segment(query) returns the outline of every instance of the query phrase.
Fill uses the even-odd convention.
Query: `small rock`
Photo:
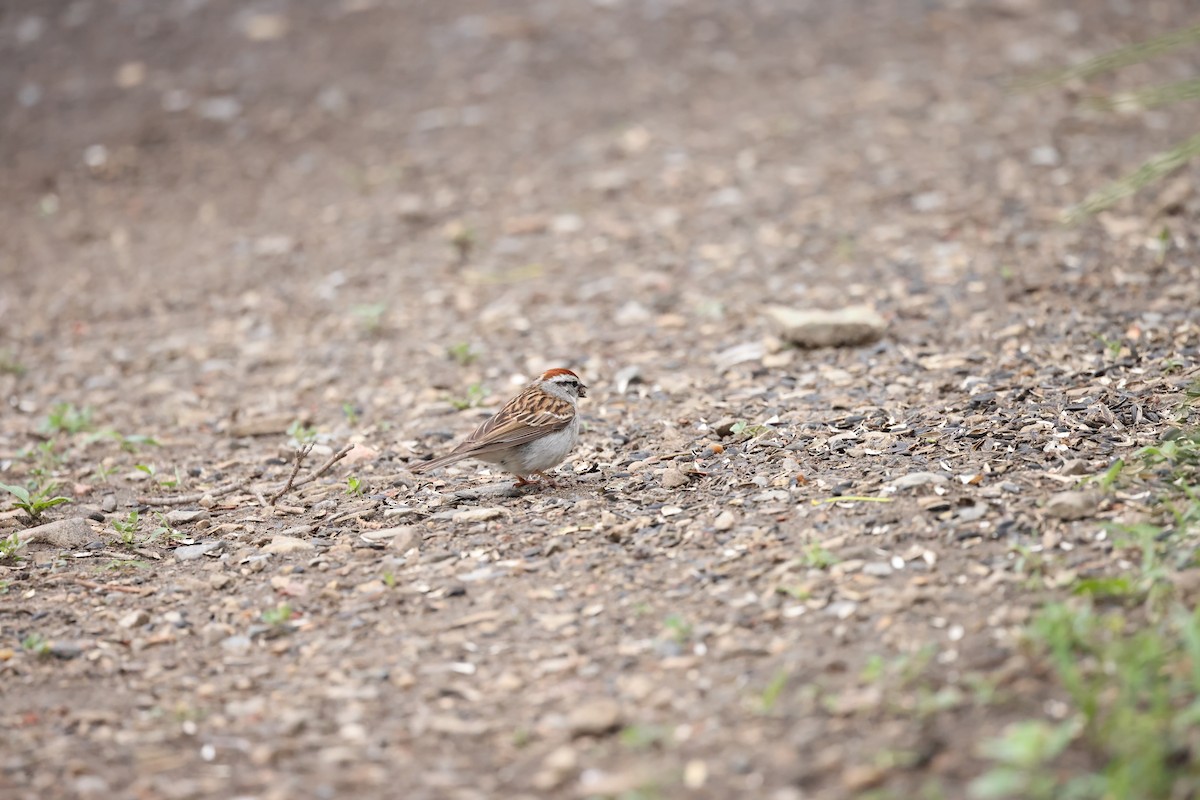
[[[718,373],[725,373],[738,364],[761,361],[766,353],[766,348],[764,343],[760,341],[741,344],[733,346],[716,354],[714,358]]]
[[[579,760],[577,752],[568,745],[562,745],[550,753],[543,761],[542,768],[533,778],[534,787],[542,791],[549,791],[559,786],[577,770]]]
[[[140,85],[145,81],[147,73],[147,68],[145,62],[135,61],[130,61],[122,64],[115,73],[114,78],[114,82],[119,88],[126,89],[132,88]]]
[[[252,641],[250,637],[245,635],[235,635],[228,637],[221,641],[221,645],[224,650],[232,654],[241,655],[248,653],[252,646]]]
[[[945,484],[949,482],[949,478],[942,474],[931,472],[915,472],[897,478],[891,481],[887,484],[897,490],[901,490],[918,487],[930,484]]]
[[[359,537],[366,543],[377,546],[386,546],[403,553],[415,547],[419,548],[422,537],[421,530],[414,526],[401,526],[386,529],[364,532]]]
[[[106,513],[111,513],[116,510],[117,504],[116,496],[112,494],[106,494],[101,501],[101,510]]]
[[[739,421],[735,419],[726,419],[713,426],[713,430],[720,438],[726,438],[733,435],[733,428],[737,425]]]
[[[825,612],[841,620],[847,619],[854,615],[858,607],[858,603],[853,601],[843,600],[831,603],[825,608]]]
[[[197,112],[202,118],[214,121],[229,122],[238,117],[242,111],[242,105],[237,99],[231,96],[221,96],[204,99],[197,106]]]
[[[451,518],[453,522],[461,523],[464,522],[478,522],[491,520],[503,516],[505,512],[503,508],[492,507],[490,508],[473,508],[455,512]]]
[[[276,40],[282,38],[287,32],[289,26],[287,17],[281,14],[269,13],[253,13],[242,20],[242,33],[251,41],[260,42]]]
[[[664,488],[671,489],[681,488],[689,483],[689,477],[681,470],[677,467],[671,467],[666,470],[662,476],[661,483]]]
[[[225,573],[217,573],[210,576],[209,581],[209,586],[215,590],[223,590],[229,586],[233,581],[233,577]]]
[[[1091,472],[1088,462],[1084,459],[1078,458],[1066,460],[1060,470],[1060,474],[1071,476],[1084,475]]]
[[[568,716],[567,727],[572,737],[589,736],[598,736],[613,732],[620,726],[622,717],[621,710],[617,702],[609,698],[598,698],[584,703],[573,709]]]
[[[379,457],[379,451],[361,444],[356,444],[352,448],[342,459],[344,463],[349,464],[364,462],[373,461]]]
[[[49,648],[49,653],[53,656],[60,659],[67,660],[76,658],[83,654],[84,648],[80,643],[72,641],[57,641],[52,643]]]
[[[783,337],[799,347],[838,347],[868,344],[881,338],[886,330],[886,321],[870,306],[858,305],[831,311],[815,309],[795,309],[777,306],[768,307],[767,312],[780,329]]]
[[[129,629],[143,626],[150,621],[150,616],[148,612],[142,609],[131,612],[125,615],[119,620],[118,625],[123,628]]]
[[[239,420],[230,427],[229,434],[236,438],[285,434],[289,427],[299,418],[293,413],[284,413]],[[307,424],[307,419],[298,419],[302,424]]]
[[[641,382],[641,369],[636,365],[630,365],[619,370],[614,377],[614,382],[617,393],[621,395],[625,394],[630,385]]]
[[[1064,520],[1074,520],[1084,518],[1094,514],[1097,506],[1097,497],[1089,492],[1079,491],[1065,491],[1051,496],[1047,502],[1044,509],[1047,515]]]
[[[209,511],[205,509],[189,510],[176,509],[169,512],[165,515],[167,522],[173,525],[186,524],[195,522],[202,519],[206,519],[210,517]]]
[[[22,544],[45,543],[56,547],[72,549],[81,547],[93,538],[93,532],[84,516],[51,522],[19,532],[19,539]]]
[[[175,558],[179,561],[188,561],[197,559],[209,553],[220,550],[223,546],[223,542],[211,540],[191,545],[187,545],[176,548],[174,552]]]
[[[894,571],[892,566],[887,562],[868,562],[863,565],[861,571],[864,574],[876,577],[886,577],[891,575]]]
[[[716,517],[713,523],[714,529],[718,531],[727,531],[732,529],[736,523],[736,518],[732,511],[726,510]]]
[[[316,549],[312,542],[292,536],[278,535],[273,537],[271,542],[262,548],[262,553],[277,554],[285,554],[299,552],[305,552]]]
[[[206,509],[210,509],[216,505],[216,501],[211,494],[204,494],[198,502],[198,505]]]

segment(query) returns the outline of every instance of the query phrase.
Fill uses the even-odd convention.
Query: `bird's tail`
[[[419,474],[463,460],[468,456],[461,454],[451,453],[444,456],[427,461],[420,462],[410,467],[412,473]]]

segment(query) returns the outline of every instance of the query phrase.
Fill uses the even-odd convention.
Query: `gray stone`
[[[831,311],[816,309],[797,309],[775,306],[767,308],[767,313],[777,325],[783,338],[800,347],[842,347],[868,344],[881,338],[886,330],[886,321],[872,307],[859,305]]]
[[[1059,493],[1050,497],[1046,504],[1044,509],[1047,515],[1064,520],[1075,520],[1091,516],[1095,513],[1098,502],[1096,496],[1088,492],[1072,490]]]
[[[942,474],[931,472],[914,472],[894,479],[887,484],[897,490],[913,488],[931,484],[945,484],[949,482],[949,478]]]
[[[567,718],[567,726],[571,736],[598,736],[613,732],[621,725],[622,716],[620,707],[617,702],[609,698],[597,698],[583,703],[572,710]]]
[[[19,539],[22,544],[44,543],[56,547],[69,549],[82,547],[95,536],[86,519],[82,517],[78,517],[47,523],[19,532]]]
[[[175,558],[179,561],[188,561],[197,559],[211,552],[215,552],[219,550],[223,547],[223,541],[210,540],[191,545],[187,545],[176,548],[174,552]]]
[[[211,517],[210,513],[207,509],[187,510],[177,509],[169,512],[165,515],[167,522],[173,525],[186,524]]]
[[[145,609],[138,609],[125,615],[119,620],[118,625],[123,628],[129,629],[143,626],[150,621],[150,615]]]

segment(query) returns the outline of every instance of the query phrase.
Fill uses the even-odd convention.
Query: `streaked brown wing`
[[[565,428],[575,416],[575,411],[569,402],[547,395],[537,388],[530,388],[515,397],[495,415],[484,422],[461,444],[453,452],[464,454],[483,454],[516,446],[530,442],[542,436]]]

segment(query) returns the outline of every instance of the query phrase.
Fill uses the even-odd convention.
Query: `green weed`
[[[62,432],[72,434],[91,430],[93,409],[89,406],[79,409],[70,403],[61,403],[54,406],[48,415],[39,426],[40,430],[45,433],[51,433]]]
[[[35,488],[30,489],[20,486],[0,483],[0,490],[7,492],[17,499],[12,503],[14,507],[24,510],[32,520],[36,521],[44,511],[61,504],[70,502],[69,498],[58,496],[51,496],[57,485],[54,481],[40,482]]]
[[[50,653],[50,643],[45,637],[37,633],[30,633],[21,640],[21,645],[24,650],[39,657],[47,657]]]
[[[459,342],[452,345],[447,348],[447,356],[462,366],[467,366],[477,360],[478,354],[469,342]]]
[[[0,561],[19,558],[18,552],[24,545],[17,532],[15,532],[0,540]]]
[[[388,309],[387,305],[382,303],[362,304],[354,306],[351,310],[352,315],[356,318],[363,332],[371,336],[376,336],[381,333],[386,313]]]
[[[482,384],[476,383],[468,386],[465,396],[448,398],[448,401],[454,408],[460,411],[481,406],[490,393]]]
[[[996,765],[972,785],[971,796],[980,800],[1005,797],[1040,798],[1095,798],[1099,800],[1152,800],[1193,796],[1200,791],[1200,774],[1194,769],[1197,747],[1196,731],[1200,725],[1200,610],[1177,609],[1155,621],[1130,621],[1120,611],[1098,612],[1089,604],[1076,607],[1054,603],[1041,611],[1026,632],[1035,654],[1046,662],[1070,704],[1071,715],[1058,724],[1033,719],[1011,727],[1005,734],[984,744],[980,753]],[[1097,767],[1094,771],[1067,770],[1060,761],[1069,749],[1086,754]]]

